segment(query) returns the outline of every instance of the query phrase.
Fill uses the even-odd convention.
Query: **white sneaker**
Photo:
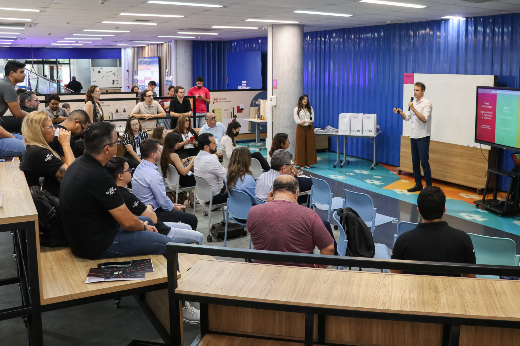
[[[183,308],[183,321],[192,324],[196,324],[200,323],[200,310],[195,309],[190,303],[186,301]]]

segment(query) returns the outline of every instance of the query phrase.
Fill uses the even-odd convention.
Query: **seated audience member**
[[[167,197],[163,179],[158,170],[157,164],[160,160],[159,143],[156,139],[147,139],[142,142],[141,147],[142,161],[136,169],[132,179],[132,191],[144,204],[153,206],[154,211],[162,222],[181,222],[187,224],[195,231],[197,227],[198,221],[195,215],[183,212],[185,206],[179,204],[175,204]]]
[[[392,259],[419,261],[461,263],[476,264],[475,253],[471,239],[468,234],[460,230],[451,227],[442,219],[446,209],[445,205],[446,197],[440,187],[430,186],[425,188],[420,192],[417,200],[418,210],[423,219],[422,223],[418,224],[416,228],[400,235],[397,239],[394,246],[392,254]],[[475,277],[475,274],[462,274],[462,276],[469,277]],[[403,270],[391,270],[392,273],[403,273]],[[427,274],[418,272],[417,273],[405,272],[408,274]],[[427,273],[429,275],[444,275],[441,273],[433,274]],[[447,273],[446,276],[454,276]]]
[[[164,223],[159,220],[151,205],[145,205],[126,187],[132,180],[131,170],[128,164],[128,160],[123,157],[113,157],[107,163],[105,167],[116,182],[118,191],[123,198],[128,209],[136,216],[145,216],[150,218],[155,225],[159,233],[166,235],[170,238],[172,242],[181,243],[196,243],[201,246],[204,238],[202,233],[192,230],[188,224],[169,222]]]
[[[165,146],[164,145],[164,140],[168,132],[166,131],[164,126],[158,126],[152,131],[152,135],[151,138],[158,140],[161,147]]]
[[[274,180],[273,187],[274,198],[270,202],[252,207],[247,217],[247,228],[250,234],[255,250],[264,250],[312,254],[316,246],[322,255],[334,255],[334,240],[315,211],[297,204],[298,182],[292,175],[282,175]],[[280,264],[312,267],[312,264],[270,262],[254,260],[259,263]],[[327,268],[327,265],[314,265],[314,267]]]
[[[166,135],[165,143],[160,162],[162,172],[165,179],[168,175],[168,164],[173,165],[179,174],[179,185],[182,187],[188,187],[195,186],[195,179],[193,174],[190,174],[195,162],[195,157],[192,157],[181,159],[175,149],[182,140],[181,134],[173,132]]]
[[[19,100],[20,106],[22,110],[28,113],[35,111],[37,111],[40,103],[34,91],[27,91],[20,95]]]
[[[198,143],[198,136],[196,132],[192,129],[190,121],[190,117],[186,115],[181,115],[178,119],[177,126],[174,131],[178,133],[182,136],[182,141],[177,145],[176,150],[177,153],[182,159],[193,156],[197,156],[199,152]]]
[[[270,171],[261,174],[256,181],[256,198],[266,201],[268,194],[272,189],[274,180],[279,176],[284,174],[296,176],[295,174],[294,166],[292,162],[292,154],[286,150],[280,149],[274,152],[271,159],[271,167]],[[307,191],[311,189],[312,185],[312,180],[308,178],[295,176],[296,178],[298,180],[301,191]],[[304,203],[306,200],[306,196],[301,196],[299,199],[299,203]]]
[[[200,151],[195,160],[194,167],[194,172],[196,176],[199,176],[207,180],[211,188],[213,197],[212,204],[214,205],[224,203],[227,201],[226,183],[227,175],[226,169],[221,165],[218,159],[214,155],[217,151],[217,143],[215,138],[211,133],[206,133],[199,136],[198,142]]]
[[[25,153],[20,164],[20,168],[24,173],[29,186],[40,186],[39,178],[44,177],[43,188],[53,195],[58,197],[60,192],[60,182],[63,178],[67,169],[75,160],[70,144],[71,133],[64,129],[59,129],[58,140],[62,147],[63,151],[63,161],[56,151],[53,150],[49,145],[55,138],[55,130],[46,112],[40,111],[36,111],[28,114],[24,119],[22,125],[22,131],[24,134],[24,140],[27,145]]]
[[[85,153],[70,166],[62,182],[62,188],[60,192],[60,206],[64,231],[73,254],[79,257],[91,259],[160,254],[165,252],[166,244],[171,241],[169,237],[159,234],[149,218],[141,217],[143,221],[131,213],[117,189],[116,183],[104,166],[117,152],[118,136],[113,125],[108,122],[97,122],[88,126],[84,133],[85,139]]]
[[[141,161],[141,144],[144,140],[148,138],[148,132],[143,130],[140,121],[132,116],[127,119],[125,131],[123,135],[123,144],[125,148],[125,152],[123,156],[129,160],[129,164],[131,168],[136,168]]]
[[[136,118],[148,119],[160,117],[165,117],[166,115],[165,111],[157,101],[154,101],[154,92],[151,90],[146,90],[141,93],[141,98],[139,103],[135,106],[130,115]]]
[[[60,124],[53,126],[56,130],[54,140],[48,145],[61,157],[62,161],[65,161],[65,154],[63,148],[60,143],[59,137],[59,133],[60,129],[65,129],[71,133],[70,146],[74,154],[74,150],[76,146],[76,139],[82,136],[84,130],[90,123],[90,118],[86,112],[82,110],[75,110],[67,117],[65,121]],[[75,154],[74,157],[79,157],[83,153],[79,153],[80,155]]]
[[[66,103],[63,103],[62,106],[63,110],[64,108],[70,115],[71,111],[70,104]]]
[[[0,125],[0,158],[13,157],[17,157],[22,156],[25,150],[25,146],[23,141],[23,137],[19,134],[12,134],[7,131]]]
[[[226,133],[222,138],[220,142],[220,147],[224,155],[224,151],[228,159],[231,158],[232,152],[238,147],[235,141],[235,137],[238,136],[241,128],[241,124],[237,121],[231,121],[228,125]],[[262,168],[265,172],[270,170],[270,167],[267,161],[260,152],[251,152],[251,157],[256,159],[261,163]]]
[[[10,60],[5,64],[4,73],[4,78],[0,80],[0,126],[2,126],[5,131],[12,133],[21,133],[21,126],[23,119],[27,113],[20,108],[20,96],[15,89],[16,84],[23,82],[26,76],[25,71],[25,64],[14,60]],[[9,109],[12,116],[10,117],[3,117]]]
[[[20,101],[20,95],[26,92],[28,90],[24,88],[17,88],[16,91],[17,100],[16,104],[19,105]],[[6,112],[4,113],[3,117],[13,117],[13,115],[10,109],[8,108]],[[0,123],[1,125],[1,121],[0,119]],[[21,123],[20,121],[20,125],[21,127]],[[24,119],[19,119],[22,120]],[[20,110],[21,112],[21,109]]]
[[[202,134],[207,133],[211,134],[215,137],[217,144],[217,150],[220,151],[221,149],[220,142],[223,137],[226,133],[226,127],[222,123],[218,122],[215,114],[210,112],[206,114],[206,124],[201,128],[199,132],[199,136]]]
[[[246,193],[251,199],[253,205],[256,204],[255,195],[255,180],[250,169],[251,163],[251,153],[247,147],[239,147],[233,151],[233,152],[229,162],[227,177],[227,183],[228,193],[232,195],[234,190]]]
[[[287,134],[285,133],[277,133],[273,138],[271,148],[268,154],[271,158],[272,157],[275,151],[281,149],[286,150],[288,149],[290,145],[290,141]]]
[[[51,94],[48,99],[49,103],[49,106],[45,108],[45,110],[51,119],[53,123],[53,124],[58,123],[62,123],[68,117],[69,113],[68,111],[67,111],[63,108],[59,107],[60,99],[60,97],[56,94]]]

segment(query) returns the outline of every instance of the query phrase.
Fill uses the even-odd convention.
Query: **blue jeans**
[[[15,138],[0,138],[0,157],[18,157],[23,154],[25,150],[25,146],[23,141],[23,137],[19,134],[13,134]]]
[[[119,227],[118,232],[112,243],[104,253],[99,258],[108,258],[134,256],[164,254],[166,249],[166,244],[172,241],[172,239],[164,235],[157,233],[146,231],[127,231],[120,227]],[[149,226],[153,224],[150,218],[138,216],[141,221],[148,221]]]
[[[204,116],[199,118],[197,117],[196,119],[197,127],[200,128],[205,124],[206,120],[205,119],[205,115],[208,113],[197,113],[194,115],[199,116]]]
[[[414,179],[417,186],[422,186],[421,171],[420,167],[422,166],[423,169],[426,186],[432,186],[432,182],[431,171],[429,163],[429,155],[430,137],[428,136],[423,138],[411,139],[411,149]]]
[[[171,239],[171,242],[188,244],[195,243],[198,245],[202,245],[204,237],[202,233],[192,230],[190,226],[186,224],[182,223],[165,222],[166,225],[171,228],[167,236]]]

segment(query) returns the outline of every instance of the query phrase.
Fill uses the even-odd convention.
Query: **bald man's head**
[[[284,174],[275,179],[274,183],[273,184],[273,191],[276,195],[277,192],[285,192],[293,194],[297,193],[299,187],[298,180],[294,177],[290,175]]]

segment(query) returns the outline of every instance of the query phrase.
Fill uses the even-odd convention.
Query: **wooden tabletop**
[[[167,260],[161,255],[153,255],[129,257],[110,259],[88,260],[77,257],[72,254],[70,248],[48,248],[42,247],[40,254],[40,288],[41,304],[43,305],[81,298],[119,291],[142,287],[167,282]],[[145,274],[145,280],[140,280],[118,281],[86,284],[86,279],[90,268],[95,268],[100,263],[111,261],[123,261],[143,259],[151,258],[154,269],[154,272]]]
[[[3,206],[0,210],[0,224],[10,224],[19,222],[34,221],[38,220],[37,212],[32,199],[24,174],[19,168],[20,161],[12,161],[10,162],[0,162],[0,191],[5,193],[3,200]]]
[[[240,300],[324,308],[407,314],[413,315],[520,321],[520,282],[514,281],[393,274],[366,272],[330,270],[211,260],[201,260],[180,281],[176,293]]]

